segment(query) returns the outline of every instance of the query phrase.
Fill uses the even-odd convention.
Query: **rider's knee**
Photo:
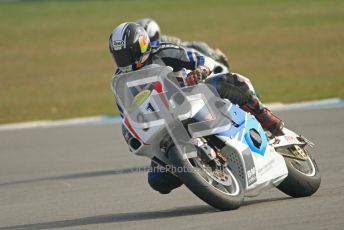
[[[168,172],[163,172],[156,170],[151,170],[148,174],[148,182],[152,189],[156,190],[162,194],[166,194],[170,193],[173,189],[180,187],[183,183],[177,177],[172,174]],[[157,168],[152,168],[155,169]]]

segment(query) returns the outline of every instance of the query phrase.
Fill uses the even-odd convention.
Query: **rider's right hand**
[[[186,82],[188,86],[190,86],[195,85],[204,80],[210,75],[211,71],[205,66],[198,66],[195,70],[189,73],[186,78]]]

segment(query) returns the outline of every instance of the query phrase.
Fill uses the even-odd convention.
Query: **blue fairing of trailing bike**
[[[266,150],[268,140],[264,131],[260,124],[251,114],[247,113],[234,104],[227,113],[235,124],[236,125],[232,125],[228,130],[215,134],[218,136],[225,136],[242,142],[248,146],[252,152],[259,154],[263,156]],[[257,147],[254,143],[250,134],[250,130],[254,130],[260,137],[260,145]]]

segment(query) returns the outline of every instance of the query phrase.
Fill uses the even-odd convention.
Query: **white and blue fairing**
[[[255,117],[239,108],[237,105],[232,104],[229,108],[228,113],[229,116],[234,123],[228,130],[217,133],[216,136],[222,140],[235,151],[237,156],[232,156],[241,158],[246,176],[245,180],[246,188],[246,196],[255,196],[260,193],[262,188],[266,189],[266,186],[270,184],[272,187],[277,185],[286,177],[288,173],[283,157],[279,154],[275,152],[274,148],[269,145],[267,137],[262,127]]]
[[[237,106],[232,104],[228,112],[228,114],[235,124],[226,131],[218,133],[217,136],[225,136],[240,141],[249,146],[250,150],[255,153],[264,156],[267,146],[268,141],[265,132],[258,121],[252,116],[241,109]],[[259,135],[260,143],[259,145],[255,145],[252,138],[250,131],[254,131]]]

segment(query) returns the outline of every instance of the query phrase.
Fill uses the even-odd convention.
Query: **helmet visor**
[[[133,64],[132,61],[131,53],[129,49],[120,49],[122,50],[118,50],[114,51],[114,55],[113,56],[117,65],[117,67],[125,67]]]

